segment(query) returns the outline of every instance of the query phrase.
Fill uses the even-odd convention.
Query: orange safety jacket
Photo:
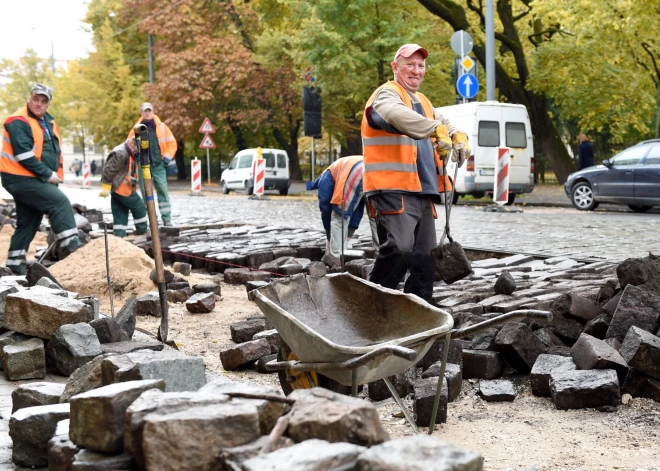
[[[169,127],[165,123],[160,120],[158,116],[154,114],[155,127],[162,158],[166,158],[173,159],[177,149],[177,144],[174,136]],[[134,128],[130,130],[128,137],[129,139],[134,138],[135,134]],[[142,123],[143,119],[141,116],[136,125]]]
[[[348,206],[352,200],[355,191],[359,182],[358,180],[362,177],[362,172],[354,173],[353,181],[346,182],[353,168],[358,162],[363,162],[363,157],[358,155],[350,157],[343,158],[333,163],[328,169],[332,176],[335,183],[333,194],[330,203],[334,205],[341,205],[345,196],[348,203],[344,206]],[[349,185],[348,192],[345,191]]]
[[[34,177],[38,177],[34,173],[25,168],[20,162],[24,160],[35,156],[41,162],[44,140],[43,131],[37,120],[29,116],[27,106],[20,109],[8,117],[5,123],[9,122],[16,119],[21,120],[30,125],[34,143],[32,151],[17,155],[15,156],[11,143],[9,134],[5,127],[2,143],[2,150],[0,154],[0,172],[16,175]],[[64,179],[63,164],[63,156],[61,152],[57,174],[60,179]],[[61,140],[59,128],[53,119],[52,122],[53,132],[61,146]]]
[[[114,190],[116,193],[122,196],[127,197],[131,195],[138,180],[138,166],[133,156],[129,154],[128,163],[128,167],[126,175],[124,180],[119,187]]]
[[[406,106],[414,110],[411,99],[404,87],[393,81],[388,81],[377,89],[371,96],[366,105],[362,120],[361,131],[363,145],[364,165],[363,185],[365,193],[382,190],[391,191],[421,192],[422,188],[417,169],[417,148],[415,139],[403,134],[393,134],[386,131],[372,128],[368,122],[367,115],[379,91],[384,88],[391,88],[397,92]],[[440,192],[452,190],[450,179],[446,174],[443,161],[434,148],[434,157],[438,178],[438,188]],[[430,102],[422,93],[418,92],[425,118],[434,119],[433,107]],[[435,143],[435,138],[430,139]]]

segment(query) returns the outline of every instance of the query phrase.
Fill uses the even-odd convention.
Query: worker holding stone
[[[177,148],[176,140],[168,126],[155,114],[151,103],[146,102],[141,105],[140,111],[141,116],[137,123],[146,125],[149,131],[149,153],[151,174],[158,201],[158,206],[164,226],[171,226],[171,210],[167,182],[167,172],[166,167],[172,166],[177,167],[174,159]],[[143,177],[140,171],[139,180],[142,196],[146,200]],[[129,133],[128,139],[135,137],[134,127]]]
[[[23,275],[27,272],[26,261],[27,251],[41,224],[44,214],[48,215],[50,225],[55,235],[57,255],[61,260],[82,246],[70,201],[58,187],[63,180],[63,156],[61,150],[61,139],[59,129],[53,118],[47,111],[53,95],[53,90],[44,84],[35,84],[31,89],[27,104],[11,115],[4,122],[4,131],[0,156],[0,169],[2,185],[14,198],[17,215],[16,229],[11,239],[6,265],[17,275]]]
[[[104,198],[111,194],[111,204],[113,219],[113,234],[118,237],[125,237],[128,227],[129,212],[132,213],[136,229],[134,235],[140,235],[146,233],[148,228],[148,218],[145,203],[136,191],[138,180],[138,165],[137,161],[138,149],[134,138],[127,141],[114,148],[108,156],[102,172],[102,189],[99,195]]]

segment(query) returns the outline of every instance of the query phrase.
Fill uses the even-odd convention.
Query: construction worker
[[[152,180],[156,191],[158,202],[158,206],[164,226],[171,226],[171,210],[167,185],[167,175],[166,166],[177,166],[174,158],[177,148],[176,140],[168,126],[153,112],[153,107],[150,102],[146,102],[141,105],[140,111],[142,115],[136,124],[145,124],[149,130],[149,136],[151,171]],[[139,172],[139,181],[142,196],[146,203],[146,197],[144,187],[144,183],[141,172]],[[135,136],[135,132],[132,128],[128,136],[129,140]]]
[[[44,214],[47,214],[57,243],[57,255],[61,260],[81,246],[71,204],[66,196],[57,186],[63,181],[63,157],[61,151],[61,141],[59,129],[52,116],[47,113],[53,94],[52,89],[42,84],[35,84],[31,89],[27,104],[11,115],[5,120],[0,165],[2,185],[14,198],[17,212],[16,229],[10,243],[7,264],[14,274],[21,275],[26,274],[26,256],[31,242],[39,229]]]
[[[342,251],[350,249],[350,240],[358,227],[363,216],[365,203],[363,196],[363,156],[358,156],[342,157],[329,166],[319,177],[316,181],[307,183],[307,190],[318,189],[318,197],[321,216],[327,239],[326,250],[322,260],[327,265],[333,267],[340,267],[340,258]],[[375,223],[371,225],[374,245],[378,247]],[[342,225],[342,215],[345,219]]]
[[[147,210],[144,202],[135,190],[138,180],[138,165],[137,161],[138,149],[135,139],[128,139],[127,141],[114,148],[108,156],[102,172],[102,189],[99,196],[106,198],[111,192],[111,204],[113,219],[113,234],[118,237],[125,238],[128,227],[129,210],[132,214],[134,222],[136,228],[134,234],[139,235],[146,233],[148,228]]]
[[[438,217],[433,203],[439,201],[439,192],[451,190],[451,183],[445,171],[447,158],[453,146],[452,160],[460,167],[470,153],[467,136],[446,120],[424,95],[418,91],[424,80],[427,50],[416,44],[405,44],[397,51],[391,64],[395,81],[389,81],[377,88],[367,102],[361,125],[364,160],[363,190],[368,197],[368,214],[376,221],[380,248],[369,280],[385,287],[395,288],[410,269],[404,290],[430,302],[432,298],[433,282],[436,269],[430,252],[437,245],[434,219]]]

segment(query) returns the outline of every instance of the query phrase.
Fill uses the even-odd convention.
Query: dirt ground
[[[11,225],[4,225],[0,233],[0,265],[5,265],[9,248],[11,238],[15,231]],[[32,242],[28,251],[27,259],[33,259],[36,251],[37,247],[46,247],[48,246],[46,233],[38,232]]]
[[[476,380],[464,380],[461,397],[449,405],[448,422],[437,427],[434,435],[457,445],[480,452],[485,458],[484,469],[490,471],[518,470],[527,466],[535,466],[538,470],[559,471],[595,471],[614,470],[637,471],[660,471],[660,404],[648,399],[634,399],[611,414],[593,410],[557,411],[549,399],[533,397],[524,376],[514,378],[518,387],[518,396],[513,403],[486,403],[475,393],[478,385]],[[222,284],[222,297],[218,298],[215,310],[209,314],[189,314],[182,305],[170,305],[170,338],[175,339],[180,349],[186,353],[203,357],[208,368],[236,379],[278,386],[277,374],[261,374],[251,367],[235,372],[223,372],[219,357],[220,350],[233,343],[230,337],[229,325],[250,316],[262,314],[256,305],[248,300],[244,287]],[[392,437],[411,435],[413,430],[398,416],[396,406],[389,405],[380,409],[381,419]],[[159,322],[156,318],[140,318],[137,325],[155,333]],[[190,280],[203,280],[207,275],[193,274]]]

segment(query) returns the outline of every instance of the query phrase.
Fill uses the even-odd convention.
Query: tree
[[[453,103],[455,94],[450,78],[453,55],[449,50],[449,28],[411,0],[320,0],[313,2],[301,0],[258,0],[256,6],[266,24],[258,42],[259,49],[267,56],[274,56],[269,61],[292,61],[298,72],[298,80],[291,85],[301,93],[305,68],[312,66],[317,85],[322,88],[324,128],[333,135],[337,135],[342,143],[342,155],[360,154],[362,149],[359,129],[365,104],[370,95],[379,85],[392,78],[390,64],[396,50],[404,43],[421,42],[431,53],[423,90],[437,106]]]
[[[54,86],[54,77],[51,70],[51,66],[49,61],[45,59],[39,58],[34,50],[28,49],[22,57],[17,61],[5,59],[0,62],[0,75],[5,76],[8,80],[6,86],[0,89],[0,114],[4,117],[14,112],[26,104],[29,97],[31,87],[36,83],[43,83],[52,87]],[[54,102],[52,107],[49,111],[55,115],[57,110],[57,102]]]
[[[535,15],[536,3],[529,0],[496,0],[497,23],[494,37],[499,44],[499,53],[495,65],[496,84],[499,91],[509,102],[522,104],[526,106],[530,115],[533,133],[543,152],[547,157],[559,181],[563,183],[575,167],[552,119],[548,113],[548,98],[545,93],[535,91],[530,84],[531,75],[530,70],[534,62],[536,51],[544,41],[551,41],[561,34],[557,25],[550,23]],[[449,24],[454,31],[463,30],[470,32],[475,40],[473,51],[480,63],[485,66],[485,15],[483,2],[475,0],[454,1],[450,0],[417,0],[429,11]]]

